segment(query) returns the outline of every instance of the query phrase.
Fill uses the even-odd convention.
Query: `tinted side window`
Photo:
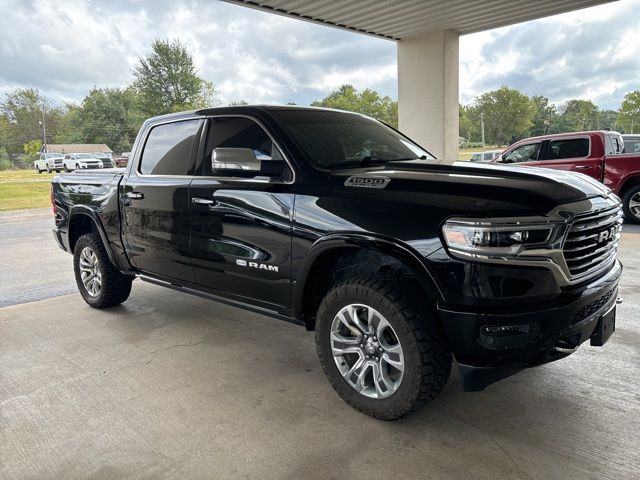
[[[624,142],[625,150],[624,148],[625,153],[627,153],[636,154],[640,152],[640,138],[633,138],[627,139],[625,138]]]
[[[580,158],[589,156],[589,140],[585,138],[581,138],[575,139],[552,140],[549,145],[548,153],[545,159],[555,160],[560,159]]]
[[[197,133],[201,125],[202,120],[191,120],[165,124],[153,127],[148,136],[144,148],[140,164],[140,173],[156,175],[191,175],[193,171],[194,155],[193,149]]]
[[[251,119],[242,117],[217,117],[211,119],[208,133],[204,159],[201,171],[203,176],[214,176],[210,159],[214,149],[219,148],[247,148],[253,150],[256,159],[261,161],[278,160],[284,160],[283,156],[268,134],[261,126]],[[286,168],[287,176],[291,175]]]
[[[534,143],[519,147],[507,154],[504,158],[503,163],[515,163],[531,161],[538,161],[538,156],[540,151],[541,143]]]

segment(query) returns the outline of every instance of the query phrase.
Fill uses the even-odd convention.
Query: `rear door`
[[[244,116],[218,116],[209,119],[205,147],[201,151],[201,162],[190,189],[191,215],[191,249],[195,280],[199,287],[266,308],[288,308],[290,303],[291,237],[294,195],[290,192],[293,181],[293,171],[289,162],[281,176],[242,178],[232,171],[228,173],[212,170],[212,163],[216,149],[246,149],[253,151],[257,159],[264,163],[274,160],[284,160],[281,150],[263,126],[254,119]]]
[[[144,273],[169,280],[177,280],[181,283],[193,281],[189,247],[190,232],[189,219],[190,208],[189,193],[203,119],[186,119],[153,126],[148,133],[141,152],[137,153],[125,185],[121,189],[121,203],[124,207],[122,224],[124,241],[132,264]]]

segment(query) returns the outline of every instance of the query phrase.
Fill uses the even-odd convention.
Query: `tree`
[[[134,86],[140,95],[140,109],[145,116],[149,116],[209,106],[214,100],[215,91],[212,83],[200,77],[194,64],[193,59],[184,45],[177,40],[155,40],[152,45],[152,52],[146,57],[140,57],[138,64],[134,70]]]
[[[115,151],[126,151],[130,150],[138,130],[144,119],[136,108],[138,100],[136,91],[130,88],[125,89],[111,88],[98,89],[94,87],[84,99],[79,107],[71,107],[69,113],[72,117],[69,124],[70,129],[68,141],[72,143],[102,143],[106,144]]]
[[[549,101],[545,96],[537,95],[530,98],[534,109],[534,115],[532,120],[533,124],[529,133],[529,136],[537,136],[549,133],[558,133],[555,131],[558,127],[557,117],[558,117],[555,105],[549,103]]]
[[[23,145],[23,150],[27,157],[27,162],[32,162],[36,160],[42,148],[42,141],[35,139],[37,140],[32,140],[28,142]]]
[[[473,107],[471,106],[461,104],[459,107],[459,135],[469,142],[480,141],[481,137],[480,130],[480,125],[475,123],[474,120]]]
[[[636,90],[626,94],[620,108],[618,122],[622,129],[626,132],[633,133],[640,130],[640,90]]]
[[[35,139],[43,139],[42,123],[44,110],[47,138],[50,139],[54,136],[60,120],[61,114],[60,110],[54,107],[53,102],[40,93],[37,89],[26,88],[13,90],[5,95],[3,100],[0,104],[0,113],[4,119],[1,124],[3,132],[1,136],[7,151],[11,154],[22,153],[24,144]]]
[[[314,106],[339,109],[361,113],[370,116],[395,127],[398,125],[398,109],[397,102],[386,96],[382,96],[377,92],[370,89],[366,89],[359,92],[351,85],[346,84],[341,86],[338,90],[331,92],[328,96],[321,100],[312,102],[311,105]]]
[[[566,132],[590,130],[598,128],[598,122],[599,114],[598,107],[589,100],[573,99],[563,105],[560,121],[561,130]]]
[[[476,99],[473,111],[474,120],[478,125],[480,113],[484,113],[485,133],[486,143],[500,145],[508,144],[525,136],[533,125],[535,110],[530,98],[516,90],[504,86],[496,90],[485,93]]]

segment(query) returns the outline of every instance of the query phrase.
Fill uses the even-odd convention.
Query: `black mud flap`
[[[512,375],[513,375],[526,368],[526,365],[517,365],[506,367],[475,367],[459,364],[459,370],[462,377],[464,391],[469,392],[482,391],[488,386]]]

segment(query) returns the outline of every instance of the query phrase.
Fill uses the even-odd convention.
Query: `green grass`
[[[45,173],[38,174],[33,170],[9,170],[7,171],[0,171],[0,211],[5,211],[35,208],[41,208],[50,206],[50,198],[51,180],[54,175]]]

